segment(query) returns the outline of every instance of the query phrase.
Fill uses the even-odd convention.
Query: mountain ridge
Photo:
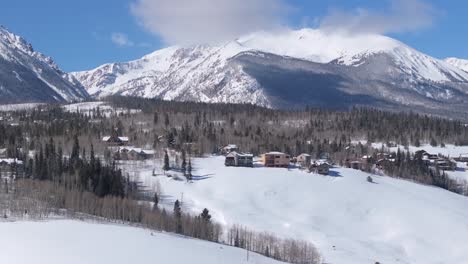
[[[88,71],[70,73],[83,84],[91,95],[98,97],[112,95],[135,96],[171,100],[228,103],[250,103],[273,108],[286,108],[307,106],[333,108],[348,108],[354,106],[370,106],[380,108],[401,108],[427,113],[449,115],[466,118],[468,95],[468,73],[446,61],[440,60],[420,52],[397,40],[382,35],[360,35],[352,36],[335,34],[315,29],[303,29],[292,31],[254,33],[217,46],[201,45],[189,47],[173,46],[156,51],[136,60],[118,63],[108,63]],[[316,98],[329,98],[323,102]],[[338,96],[338,100],[332,100],[334,95]],[[278,87],[279,82],[284,88]]]
[[[78,101],[89,98],[89,95],[83,86],[72,75],[61,70],[52,58],[34,50],[32,45],[23,38],[11,32],[3,26],[0,26],[0,102],[5,103],[28,102],[67,102]]]

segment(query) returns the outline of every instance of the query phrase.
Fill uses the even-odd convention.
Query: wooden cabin
[[[448,159],[441,159],[443,158],[439,159],[434,162],[434,166],[437,166],[440,170],[445,171],[454,171],[456,168],[456,162]]]
[[[285,168],[289,167],[290,159],[290,155],[280,152],[270,152],[262,155],[261,160],[261,161],[265,167],[280,167]]]
[[[314,163],[313,161],[309,167],[309,172],[318,174],[323,175],[329,175],[329,171],[331,166],[328,162],[324,161],[315,161]]]
[[[244,167],[253,167],[253,156],[252,154],[240,153],[234,151],[226,155],[225,162],[225,166]]]
[[[222,150],[220,150],[223,155],[226,155],[232,152],[236,152],[240,149],[236,146],[238,145],[230,144],[222,148],[220,149]]]
[[[121,146],[125,145],[129,143],[129,138],[127,137],[121,137],[113,135],[111,136],[106,136],[102,138],[102,141],[106,143],[109,146]]]

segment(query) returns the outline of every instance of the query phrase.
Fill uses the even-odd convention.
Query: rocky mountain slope
[[[116,94],[173,100],[188,100],[206,102],[233,102],[251,103],[269,107],[287,108],[307,106],[334,108],[346,108],[357,105],[368,105],[389,109],[409,109],[422,112],[463,117],[468,109],[468,73],[447,62],[430,57],[396,40],[381,35],[366,35],[346,36],[314,29],[270,33],[264,32],[252,34],[218,46],[171,47],[157,51],[142,58],[131,62],[106,64],[90,71],[72,73],[86,88],[90,94],[98,97]]]
[[[27,43],[24,39],[10,32],[5,28],[0,26],[0,103],[37,102],[66,102],[77,101],[89,98],[89,95],[82,85],[70,74],[61,71],[51,58],[46,56],[41,53],[34,50],[31,44]]]

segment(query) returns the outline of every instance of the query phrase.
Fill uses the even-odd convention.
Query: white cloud
[[[131,10],[133,14],[144,27],[151,32],[161,37],[163,41],[169,44],[182,44],[205,43],[219,42],[233,39],[247,33],[260,30],[271,30],[282,26],[284,21],[285,15],[288,11],[289,7],[281,0],[173,0],[134,0],[131,6]]]
[[[118,32],[114,33],[112,33],[111,38],[112,42],[117,45],[121,47],[130,46],[134,46],[134,42],[131,41],[126,34]]]
[[[351,11],[346,11],[338,9],[332,9],[327,16],[321,19],[320,28],[328,30],[336,30],[348,33],[375,33],[379,34],[412,32],[426,28],[432,25],[437,14],[437,12],[433,6],[421,0],[389,0],[390,4],[387,10],[381,11],[362,8],[357,8]]]

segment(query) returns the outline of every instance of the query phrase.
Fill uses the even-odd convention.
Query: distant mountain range
[[[254,33],[220,45],[201,45],[189,47],[175,46],[156,51],[137,60],[121,63],[109,63],[88,71],[68,73],[62,72],[51,58],[37,52],[23,39],[1,28],[0,33],[0,102],[23,102],[27,101],[54,102],[76,101],[89,98],[89,94],[96,98],[111,95],[133,96],[185,101],[241,103],[250,103],[273,108],[297,108],[307,106],[334,109],[346,109],[353,106],[367,106],[390,110],[408,110],[457,118],[468,119],[468,61],[453,58],[440,60],[422,53],[394,39],[379,35],[346,35],[314,29]]]
[[[44,55],[34,50],[31,44],[27,43],[24,39],[10,32],[5,28],[0,25],[0,103],[48,102],[70,102],[83,100],[89,98],[89,95],[83,86],[71,75],[60,70],[51,58]]]
[[[314,29],[269,33],[265,32],[252,34],[218,46],[171,47],[157,51],[132,62],[105,64],[93,70],[72,73],[86,88],[92,96],[124,95],[173,100],[189,100],[205,102],[218,102],[251,103],[273,108],[291,108],[309,106],[341,109],[356,105],[377,107],[385,109],[403,109],[435,114],[466,118],[468,107],[468,73],[451,60],[443,61],[428,56],[394,39],[379,35],[366,35],[346,36]]]

